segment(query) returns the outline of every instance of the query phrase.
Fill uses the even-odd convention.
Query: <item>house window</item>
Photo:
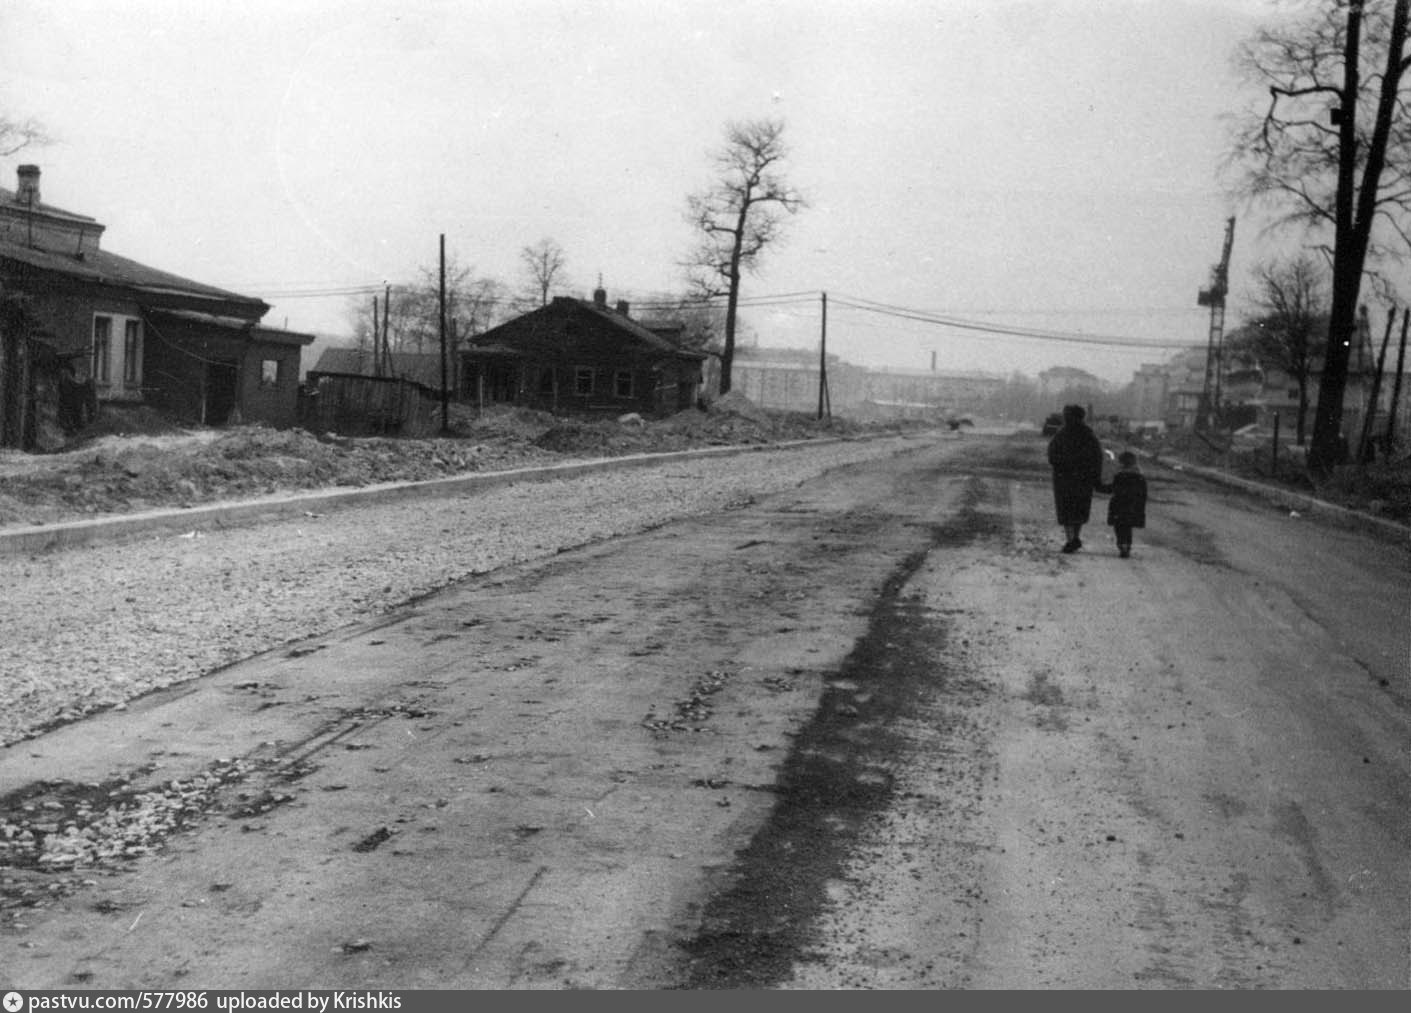
[[[142,376],[143,335],[141,321],[136,318],[104,314],[94,316],[92,350],[92,375],[97,384],[113,388],[113,392],[121,391],[125,388],[135,390],[140,387]],[[115,332],[121,328],[121,344],[115,344]]]
[[[136,387],[140,385],[142,378],[142,345],[141,322],[135,319],[125,319],[124,324],[123,374],[124,386]]]
[[[587,396],[592,394],[594,386],[594,370],[590,367],[575,367],[575,394],[582,396]]]
[[[94,320],[93,343],[93,375],[96,383],[107,384],[111,379],[111,348],[112,318],[105,316],[96,316]]]
[[[539,390],[542,395],[551,395],[555,393],[555,377],[554,370],[550,368],[545,368],[540,371],[539,376]]]
[[[262,386],[271,387],[277,386],[279,381],[279,360],[266,359],[261,361],[261,377],[260,381]]]
[[[634,396],[633,383],[633,372],[624,370],[614,372],[614,395],[619,398],[630,398]]]

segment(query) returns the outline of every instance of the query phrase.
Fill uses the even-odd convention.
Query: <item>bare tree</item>
[[[1296,440],[1299,447],[1305,444],[1310,382],[1316,361],[1323,355],[1328,315],[1328,300],[1325,268],[1315,257],[1305,254],[1288,260],[1262,265],[1255,271],[1255,290],[1249,298],[1258,313],[1248,326],[1232,337],[1232,354],[1247,354],[1261,365],[1277,368],[1295,382],[1298,392]]]
[[[1288,24],[1259,32],[1241,50],[1247,76],[1268,92],[1268,106],[1237,121],[1231,163],[1239,169],[1239,185],[1250,196],[1268,200],[1287,210],[1287,220],[1327,233],[1331,229],[1332,292],[1327,345],[1309,459],[1314,472],[1324,473],[1341,459],[1343,406],[1350,349],[1356,331],[1360,289],[1369,255],[1393,251],[1392,237],[1403,254],[1411,244],[1407,229],[1411,207],[1411,117],[1401,95],[1410,0],[1341,0],[1310,6],[1308,14]]]
[[[524,247],[519,255],[530,280],[530,286],[537,297],[539,306],[546,306],[556,282],[561,285],[565,282],[562,276],[566,261],[565,253],[560,245],[553,239],[545,237],[533,245]]]
[[[678,342],[682,348],[719,354],[724,328],[724,308],[717,303],[701,300],[690,295],[655,295],[635,305],[639,323],[649,328],[679,328]]]
[[[720,394],[730,391],[741,279],[743,273],[757,273],[761,254],[781,238],[785,219],[807,206],[804,198],[788,183],[779,170],[789,151],[783,141],[784,122],[766,119],[727,124],[725,145],[711,157],[717,178],[705,189],[688,197],[688,221],[700,235],[698,244],[684,263],[694,294],[701,298],[727,296],[720,373]]]
[[[388,350],[396,352],[436,353],[440,347],[440,271],[438,267],[420,268],[415,282],[390,286],[385,310],[386,333],[381,336]],[[446,286],[446,314],[448,330],[448,351],[453,360],[462,342],[496,324],[509,302],[503,283],[494,279],[476,275],[472,268],[459,265],[451,257],[447,263]],[[367,296],[359,296],[349,305],[349,317],[357,347],[368,347],[372,331],[370,301]]]
[[[8,116],[0,115],[0,156],[10,156],[30,146],[42,146],[53,142],[44,125],[31,118],[20,120]]]

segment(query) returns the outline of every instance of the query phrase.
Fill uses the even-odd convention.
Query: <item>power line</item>
[[[831,297],[834,306],[874,315],[932,326],[1021,339],[1137,349],[1183,349],[1201,347],[1194,342],[1136,338],[1132,336],[1066,331],[987,322],[969,317],[852,296],[835,294]],[[272,301],[348,297],[378,293],[384,289],[386,282],[335,286],[295,286],[282,290],[277,288],[264,290],[263,297]],[[736,304],[739,309],[792,309],[817,306],[820,291],[796,291],[739,297]],[[718,295],[696,299],[649,299],[634,301],[633,308],[639,310],[677,310],[694,306],[720,308],[727,296]],[[477,299],[479,306],[494,307],[522,305],[525,300],[515,297]],[[1116,313],[1120,310],[1091,311],[1065,310],[1065,314],[1088,312]],[[1043,310],[1024,310],[1024,315],[1043,315]],[[1004,312],[980,310],[977,314]]]
[[[864,312],[950,328],[1019,338],[1118,347],[1162,349],[1196,347],[1191,342],[1145,339],[1123,336],[1069,332],[996,324],[846,296],[834,296],[834,303]]]

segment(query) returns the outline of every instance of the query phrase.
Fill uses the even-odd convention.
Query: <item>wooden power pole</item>
[[[441,233],[440,240],[439,296],[439,322],[442,420],[441,431],[443,435],[449,434],[449,395],[447,377],[447,339],[446,316],[446,277],[445,236]]]
[[[827,330],[827,296],[826,291],[821,293],[821,324],[818,403],[817,416],[821,421],[830,410],[827,386],[827,354],[826,350]]]

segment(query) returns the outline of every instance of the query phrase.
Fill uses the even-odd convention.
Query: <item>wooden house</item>
[[[301,351],[315,336],[266,326],[260,322],[271,307],[262,300],[187,279],[114,254],[101,246],[105,227],[95,219],[58,208],[41,200],[37,165],[19,166],[16,191],[0,190],[0,286],[6,297],[23,302],[22,325],[6,327],[5,341],[15,348],[39,339],[72,368],[74,382],[90,387],[95,402],[146,403],[182,420],[211,426],[240,421],[284,427],[296,424]],[[7,399],[32,397],[33,384],[8,381],[2,388]]]
[[[513,404],[561,414],[630,413],[660,418],[695,405],[700,389],[705,353],[680,347],[672,337],[679,329],[649,328],[632,319],[625,300],[609,308],[604,289],[598,288],[591,301],[563,296],[474,337],[460,352],[461,399],[473,404]]]

